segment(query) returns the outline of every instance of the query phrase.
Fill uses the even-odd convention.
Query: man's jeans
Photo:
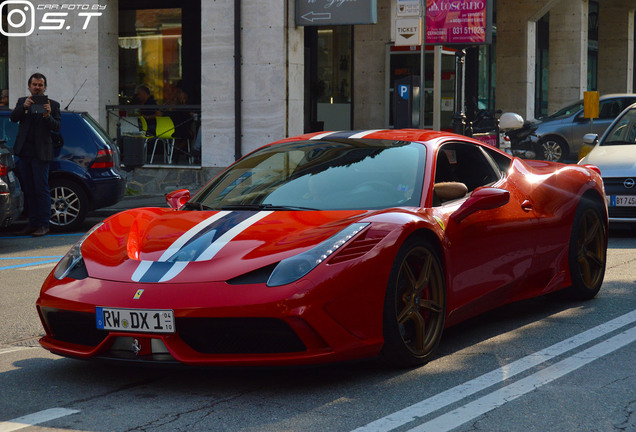
[[[45,162],[33,157],[20,157],[17,166],[20,176],[21,185],[24,193],[26,208],[28,219],[28,225],[35,227],[49,227],[49,222],[51,214],[51,205],[50,192],[48,180],[50,162]]]

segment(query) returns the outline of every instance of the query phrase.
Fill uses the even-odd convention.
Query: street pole
[[[465,56],[466,52],[465,49],[458,49],[455,54],[456,58],[455,96],[453,123],[453,132],[461,135],[465,135],[466,123],[466,117],[464,111],[464,74]]]
[[[419,111],[419,128],[424,130],[425,122],[424,124],[425,112],[425,53],[426,31],[426,0],[420,0],[420,39],[421,37],[420,46],[420,88]]]

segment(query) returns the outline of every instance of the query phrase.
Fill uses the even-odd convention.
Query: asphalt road
[[[0,432],[17,430],[76,431],[500,431],[636,431],[636,231],[612,231],[605,282],[596,299],[581,303],[545,297],[510,305],[447,330],[435,359],[421,368],[401,370],[388,369],[373,360],[316,367],[260,369],[151,369],[90,363],[58,357],[40,348],[37,341],[42,332],[34,305],[42,282],[60,257],[79,239],[81,233],[47,236],[43,238],[15,237],[5,229],[0,235]],[[87,219],[87,228],[106,214],[100,213]]]

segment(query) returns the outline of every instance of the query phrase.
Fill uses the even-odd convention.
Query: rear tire
[[[88,199],[82,187],[76,182],[64,179],[55,179],[50,182],[51,204],[51,209],[50,228],[54,231],[73,231],[78,229],[85,219],[88,208]]]
[[[569,151],[567,144],[563,139],[556,137],[549,137],[541,139],[539,143],[539,148],[541,152],[542,160],[558,162],[562,162],[568,155]]]
[[[600,289],[603,281],[606,266],[607,248],[607,231],[604,222],[604,215],[599,204],[584,199],[578,205],[573,223],[569,249],[569,263],[572,285],[567,291],[569,297],[579,300],[588,300],[596,296]]]
[[[381,353],[381,358],[391,365],[401,367],[419,366],[429,361],[441,339],[445,317],[446,297],[444,276],[437,249],[430,242],[418,237],[408,238],[399,250],[391,271],[385,297],[383,325],[384,343]]]

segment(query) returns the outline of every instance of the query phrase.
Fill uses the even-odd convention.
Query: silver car
[[[551,115],[534,120],[527,121],[524,127],[533,131],[526,139],[532,141],[529,147],[537,150],[539,159],[554,161],[576,161],[578,157],[578,151],[583,145],[583,136],[588,133],[593,133],[601,136],[614,119],[626,108],[636,102],[636,94],[609,94],[600,97],[599,118],[591,120],[583,116],[584,107],[582,99],[563,108]]]
[[[582,165],[590,164],[599,168],[603,179],[607,202],[610,222],[624,222],[636,226],[636,103],[622,113],[599,140],[597,134],[587,134],[584,141],[588,144],[596,143],[595,147],[578,163]]]

